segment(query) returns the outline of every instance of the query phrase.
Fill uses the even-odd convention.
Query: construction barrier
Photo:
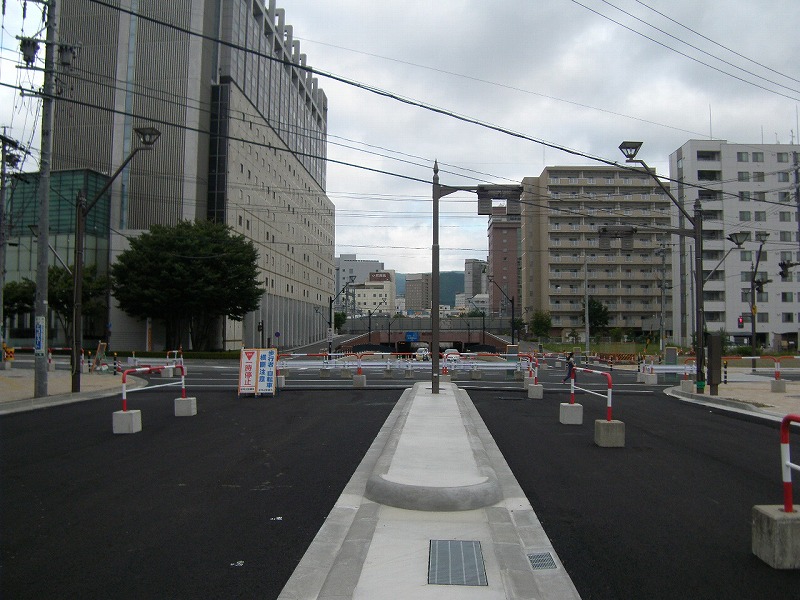
[[[791,422],[800,423],[800,415],[794,414],[787,414],[781,422],[780,434],[782,477],[784,505],[784,512],[789,513],[794,512],[793,506],[792,483],[792,470],[796,470],[800,471],[800,465],[791,463],[790,455],[789,436],[789,427]]]
[[[140,367],[123,371],[122,378],[122,411],[127,413],[127,377],[129,374],[152,373],[160,373],[166,369],[179,369],[181,372],[181,398],[186,398],[185,373],[183,365],[163,365],[161,366]]]

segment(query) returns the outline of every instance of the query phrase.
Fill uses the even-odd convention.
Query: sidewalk
[[[65,370],[48,371],[47,388],[48,396],[44,398],[34,398],[34,370],[29,368],[13,368],[6,370],[0,370],[0,415],[48,407],[121,394],[122,384],[122,376],[105,373],[90,373],[81,375],[81,393],[72,393],[71,371]],[[143,388],[147,384],[143,379],[130,377],[125,381],[129,389]]]

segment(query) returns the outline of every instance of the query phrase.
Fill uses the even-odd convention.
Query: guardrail
[[[606,421],[612,421],[612,394],[613,384],[611,374],[608,372],[594,370],[576,366],[572,369],[570,381],[570,404],[575,404],[575,390],[578,389],[588,394],[603,397],[605,396],[598,392],[576,386],[575,381],[575,376],[577,371],[585,373],[601,375],[605,377],[607,381],[606,406]]]
[[[122,376],[122,411],[127,413],[127,377],[129,374],[142,373],[159,373],[166,369],[180,369],[181,373],[181,397],[186,399],[185,374],[185,369],[183,365],[163,365],[161,366],[156,366],[140,367],[123,371]]]
[[[792,478],[791,471],[796,470],[800,471],[800,465],[791,463],[790,456],[789,435],[790,423],[800,423],[800,415],[796,414],[788,414],[783,419],[781,423],[780,434],[781,456],[782,475],[784,504],[784,512],[789,513],[794,512],[793,506],[792,487]]]

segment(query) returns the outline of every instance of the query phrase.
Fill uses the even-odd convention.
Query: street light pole
[[[763,289],[763,285],[772,280],[765,280],[757,281],[758,270],[760,263],[762,251],[764,245],[769,235],[768,231],[756,234],[756,238],[759,243],[755,264],[752,268],[750,285],[751,289],[750,297],[751,319],[751,346],[752,356],[757,356],[756,331],[757,302],[756,293],[758,288]],[[755,361],[753,361],[753,369],[755,369]]]
[[[333,329],[334,325],[333,310],[333,306],[335,301],[348,287],[355,280],[355,276],[351,274],[344,286],[335,296],[331,297],[329,295],[329,305],[328,336],[328,355],[330,356],[332,353]]]
[[[489,281],[495,285],[501,293],[511,304],[511,345],[515,345],[515,326],[514,322],[515,314],[515,303],[514,298],[510,298],[498,283],[494,281],[493,277],[489,277]]]
[[[152,126],[133,129],[137,134],[142,145],[133,149],[127,157],[96,194],[92,200],[88,203],[82,190],[78,196],[76,206],[75,241],[73,277],[73,336],[71,363],[72,372],[71,389],[73,393],[81,392],[81,355],[83,340],[82,315],[82,305],[85,235],[85,223],[90,212],[110,188],[114,181],[137,154],[142,150],[150,150],[160,136],[160,131]]]
[[[699,198],[694,201],[692,216],[684,207],[643,160],[635,158],[643,142],[623,141],[618,147],[626,158],[626,162],[639,164],[669,198],[681,213],[692,226],[692,230],[671,230],[681,236],[693,236],[695,244],[695,286],[695,340],[696,362],[696,387],[698,392],[702,393],[705,387],[705,353],[703,336],[704,328],[704,309],[702,259],[703,250],[702,227],[702,208]]]

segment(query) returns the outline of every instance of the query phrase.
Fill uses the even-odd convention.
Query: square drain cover
[[[535,570],[554,569],[558,568],[552,556],[548,551],[543,553],[536,553],[527,555],[532,567]]]
[[[476,541],[441,540],[430,540],[428,584],[444,585],[488,586],[480,542]]]

